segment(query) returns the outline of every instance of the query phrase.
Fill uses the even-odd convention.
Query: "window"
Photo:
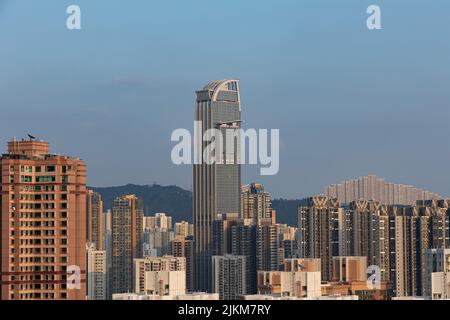
[[[41,182],[45,183],[46,182],[55,182],[56,180],[55,176],[38,176],[40,177],[36,177],[36,182],[40,183]]]
[[[32,177],[30,176],[21,176],[21,182],[23,183],[27,183],[32,182]]]

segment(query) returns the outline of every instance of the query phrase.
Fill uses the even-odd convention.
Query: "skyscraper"
[[[394,292],[397,297],[408,296],[421,296],[423,293],[423,288],[426,278],[426,263],[425,258],[427,250],[432,247],[434,241],[429,227],[433,225],[430,208],[410,207],[405,208],[393,207],[390,209],[389,221],[390,239],[390,268],[391,272],[390,281],[392,282]]]
[[[131,292],[133,284],[132,277],[133,263],[133,259],[142,257],[143,219],[143,204],[142,199],[132,195],[124,195],[113,200],[112,225],[112,293],[120,293]]]
[[[240,160],[240,145],[238,141],[234,144],[234,148],[221,148],[217,154],[218,161],[212,163],[203,160],[203,150],[209,144],[201,138],[205,135],[207,139],[209,134],[205,134],[208,129],[216,129],[221,131],[225,139],[227,130],[240,128],[241,120],[240,94],[238,80],[220,80],[209,83],[197,92],[195,115],[195,120],[201,123],[201,127],[197,127],[195,138],[193,176],[193,216],[195,249],[194,272],[194,290],[212,292],[212,271],[211,267],[212,247],[212,222],[218,214],[239,213],[241,209],[240,200],[241,173]],[[230,145],[232,141],[223,141],[223,145]]]
[[[170,241],[170,255],[177,257],[184,257],[186,260],[186,289],[188,292],[192,292],[193,278],[192,268],[193,254],[193,239],[188,239],[178,234],[174,239]]]
[[[307,205],[299,208],[298,238],[299,242],[298,247],[300,258],[320,258],[321,262],[322,280],[330,281],[332,277],[332,257],[341,255],[345,248],[343,235],[345,234],[343,223],[343,210],[339,205],[338,199],[332,199],[321,196],[317,196],[307,199]]]
[[[86,240],[86,167],[81,159],[65,156],[50,154],[48,142],[32,140],[12,141],[8,142],[8,153],[0,156],[1,172],[1,293],[2,300],[31,299],[61,299],[84,300],[86,293],[86,256],[85,252]],[[70,281],[74,276],[74,282]]]
[[[344,209],[345,215],[344,229],[345,235],[345,251],[340,253],[350,256],[366,256],[368,266],[373,265],[380,267],[382,280],[388,280],[390,267],[389,264],[389,223],[388,210],[386,206],[373,201],[359,200],[350,203],[348,207]]]
[[[104,232],[105,224],[104,220],[103,203],[102,199],[100,194],[91,190],[88,190],[86,196],[87,227],[87,242],[94,244],[97,250],[104,250]]]
[[[257,245],[256,232],[257,226],[251,223],[251,220],[241,219],[240,223],[231,226],[231,254],[235,255],[244,256],[246,257],[246,289],[247,294],[253,294],[257,293],[257,251],[256,247]]]
[[[271,219],[264,219],[260,224],[256,226],[256,263],[257,271],[274,271],[279,270],[279,257],[278,234],[278,226],[271,223]]]
[[[271,218],[270,195],[267,191],[266,193],[262,184],[256,183],[251,183],[250,185],[242,186],[241,189],[241,200],[242,210],[241,210],[244,219],[252,219],[255,224],[258,224],[261,219]]]

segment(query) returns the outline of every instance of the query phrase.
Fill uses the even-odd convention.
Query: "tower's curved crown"
[[[212,81],[205,85],[201,91],[210,91],[211,93],[211,100],[215,102],[220,91],[228,91],[237,92],[239,98],[239,80],[235,79],[225,79],[223,80],[218,80]]]

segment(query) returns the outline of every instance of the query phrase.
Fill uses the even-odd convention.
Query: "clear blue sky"
[[[232,77],[241,79],[243,119],[247,128],[279,128],[281,137],[281,162],[279,175],[271,177],[259,177],[257,168],[245,168],[243,182],[254,180],[264,183],[273,196],[296,197],[319,193],[326,184],[371,173],[398,183],[409,183],[446,195],[450,195],[450,129],[450,0],[370,0],[310,0],[270,1],[230,0],[126,1],[48,0],[44,1],[0,0],[0,150],[5,151],[7,140],[14,136],[19,138],[30,132],[50,142],[53,151],[82,157],[88,163],[89,185],[104,186],[132,183],[176,184],[189,189],[191,184],[191,167],[175,167],[170,160],[170,134],[174,128],[191,128],[194,112],[195,90],[211,80]],[[66,6],[77,3],[82,8],[82,31],[68,31],[65,26]],[[366,27],[366,7],[371,4],[381,5],[383,31],[368,31]]]

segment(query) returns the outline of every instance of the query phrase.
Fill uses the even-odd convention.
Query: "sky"
[[[88,166],[88,184],[92,186],[109,186],[129,183],[175,185],[191,189],[192,169],[189,165],[177,166],[171,162],[171,132],[178,128],[193,129],[195,92],[212,79],[239,78],[244,128],[280,128],[280,172],[274,176],[259,176],[259,166],[243,166],[243,182],[260,181],[274,197],[298,198],[322,192],[325,185],[368,174],[376,174],[391,182],[412,184],[448,196],[450,192],[450,129],[450,1],[446,0],[302,0],[253,1],[179,0],[162,1],[74,0],[0,0],[0,151],[6,153],[6,144],[12,137],[21,138],[29,133],[50,142],[52,152],[82,157]],[[367,7],[372,4],[380,5],[382,29],[369,31],[366,26]],[[81,7],[81,30],[68,30],[66,9],[71,3]]]

